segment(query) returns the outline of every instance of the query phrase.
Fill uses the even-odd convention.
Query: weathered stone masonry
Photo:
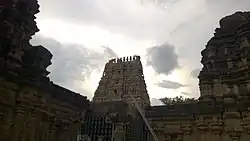
[[[142,108],[158,137],[160,141],[247,141],[250,137],[250,113],[249,109],[250,103],[250,79],[249,75],[250,25],[250,12],[238,12],[220,19],[220,27],[215,30],[214,37],[211,38],[202,52],[202,61],[203,67],[199,75],[199,84],[201,95],[198,102],[187,103],[161,106],[149,106],[149,104],[143,104]],[[142,103],[148,103],[148,96],[144,82],[141,64],[140,60],[135,59],[139,57],[128,57],[124,58],[117,58],[109,61],[105,67],[103,76],[95,93],[94,99],[92,104],[99,103],[105,103],[114,101],[119,102],[124,101],[128,103],[133,103],[133,100],[125,97],[129,92],[138,97],[137,102]],[[138,140],[153,141],[151,134],[144,124],[144,129],[136,128],[141,130],[141,135],[137,134],[137,138],[133,138],[132,140]],[[110,112],[107,110],[101,114],[105,117],[110,117],[112,115],[122,115],[122,110]],[[132,110],[123,116],[117,116],[121,119],[128,116],[141,117],[136,114],[136,110]],[[123,135],[128,132],[123,128],[119,137],[129,141],[131,140]],[[122,122],[123,126],[127,125],[132,125],[131,121]],[[114,126],[120,124],[115,120],[111,120]],[[94,111],[99,107],[95,107],[92,111]],[[134,87],[137,86],[136,93]],[[115,106],[118,110],[120,106]],[[92,115],[88,117],[96,117]]]
[[[231,15],[225,17],[220,20],[220,27],[215,30],[214,37],[211,38],[202,52],[202,61],[203,67],[199,75],[199,84],[201,95],[198,102],[187,103],[161,106],[150,106],[149,98],[144,79],[142,65],[139,56],[112,59],[106,64],[103,75],[100,81],[91,105],[85,97],[54,84],[48,77],[49,72],[45,69],[51,64],[52,55],[47,49],[42,46],[34,46],[30,45],[29,40],[38,30],[34,19],[39,7],[36,0],[0,0],[0,140],[7,141],[75,141],[78,133],[82,134],[82,139],[95,141],[99,140],[112,141],[152,141],[153,139],[145,125],[133,103],[132,95],[139,104],[157,135],[161,141],[248,141],[250,137],[250,76],[249,71],[250,53],[250,12],[237,12]]]
[[[48,50],[41,46],[31,46],[29,42],[31,38],[38,30],[36,23],[34,14],[38,13],[39,6],[36,0],[1,0],[0,3],[0,141],[75,141],[85,117],[85,112],[88,108],[89,102],[86,97],[85,97],[52,83],[47,76],[49,73],[46,69],[51,63],[52,54]]]
[[[249,63],[250,37],[250,12],[237,12],[232,15],[226,16],[220,20],[220,28],[217,28],[213,37],[209,41],[202,53],[202,61],[203,67],[199,76],[200,83],[199,83],[201,95],[198,103],[182,104],[178,104],[170,106],[151,107],[147,112],[147,115],[151,122],[153,127],[158,134],[160,140],[175,140],[192,141],[196,140],[203,141],[247,141],[250,137],[249,130],[250,120],[250,113],[249,109],[250,103]]]

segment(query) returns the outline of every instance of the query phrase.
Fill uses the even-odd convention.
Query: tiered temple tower
[[[102,140],[111,141],[115,140],[120,141],[126,140],[129,141],[142,141],[144,133],[143,126],[144,128],[144,123],[138,111],[134,106],[135,100],[143,110],[144,110],[150,106],[149,96],[148,95],[144,79],[142,65],[139,56],[131,56],[129,57],[117,58],[109,60],[105,67],[103,74],[98,87],[95,92],[93,100],[90,111],[87,113],[87,117],[85,122],[82,127],[82,138],[87,139],[94,141]]]
[[[201,61],[204,67],[202,69],[199,76],[200,81],[200,85],[201,97],[211,99],[212,97],[218,99],[224,99],[228,97],[243,96],[250,92],[250,79],[249,75],[250,55],[250,12],[236,12],[235,14],[225,17],[220,20],[220,28],[217,28],[215,31],[214,37],[210,39],[205,48],[202,52],[202,59]]]
[[[98,103],[98,102],[117,101],[124,101],[129,103],[133,103],[134,100],[132,99],[131,94],[134,97],[141,107],[149,106],[150,104],[149,97],[147,91],[145,82],[144,78],[142,65],[140,60],[140,56],[131,56],[129,57],[117,58],[109,60],[109,61],[105,66],[104,72],[94,96],[93,101],[93,102]]]

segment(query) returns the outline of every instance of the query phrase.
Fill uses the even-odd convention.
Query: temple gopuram
[[[250,23],[250,12],[238,12],[220,19],[220,27],[216,29],[214,35],[208,42],[205,48],[201,53],[203,67],[199,75],[200,98],[196,101],[159,106],[151,106],[144,78],[142,64],[139,56],[134,56],[111,59],[105,66],[103,74],[95,93],[92,102],[88,101],[86,97],[54,84],[48,77],[47,67],[51,65],[52,54],[43,46],[32,46],[29,42],[33,35],[40,30],[36,27],[35,16],[39,11],[37,0],[0,0],[0,141],[155,141],[150,130],[145,123],[149,123],[157,137],[161,141],[248,141],[250,137]]]
[[[105,66],[103,74],[96,91],[95,92],[91,106],[87,115],[86,120],[82,127],[82,138],[87,141],[140,141],[145,140],[144,133],[144,122],[138,111],[135,106],[134,107],[135,102],[143,109],[150,107],[150,103],[143,74],[143,70],[141,62],[139,56],[131,56],[127,57],[111,59]]]
[[[86,97],[85,97],[61,87],[55,84],[47,77],[49,73],[46,69],[51,63],[52,54],[47,49],[42,46],[33,46],[28,42],[34,34],[39,31],[36,24],[34,15],[39,12],[38,7],[37,0],[1,0],[0,3],[0,141],[76,141],[81,127],[84,121],[85,113],[89,107],[89,102]]]
[[[201,53],[203,67],[199,75],[200,97],[198,101],[161,106],[150,106],[149,98],[144,79],[140,57],[136,56],[112,59],[106,65],[89,110],[86,115],[85,121],[82,126],[81,135],[83,141],[154,141],[153,137],[134,105],[136,101],[138,103],[154,131],[159,141],[248,141],[250,137],[250,36],[250,12],[237,12],[221,19],[219,23],[220,27],[215,30],[214,36],[208,42],[205,48]]]

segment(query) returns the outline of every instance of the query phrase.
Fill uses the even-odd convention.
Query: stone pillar
[[[236,93],[234,94],[239,95],[239,86],[238,85],[234,85],[233,88],[233,93]]]
[[[209,139],[207,140],[220,141],[220,137],[223,131],[223,122],[220,116],[221,115],[214,115],[211,121],[209,127],[210,132],[211,130],[211,135]]]
[[[216,95],[214,96],[221,97],[225,91],[223,88],[222,83],[221,85],[220,80],[216,79],[214,81],[213,93]]]
[[[34,111],[30,113],[30,117],[31,121],[30,120],[31,124],[30,126],[32,127],[30,128],[34,130],[31,130],[29,139],[31,139],[28,141],[34,141],[35,139],[36,129],[35,131],[36,126],[37,122],[36,124],[36,119],[37,117],[35,112]]]
[[[241,118],[241,114],[238,112],[234,112],[237,110],[235,109],[227,109],[228,112],[225,112],[223,116],[224,116],[224,125],[225,125],[224,129],[226,133],[230,136],[233,141],[239,141],[242,134],[244,130],[243,129],[242,124],[241,126],[242,121]]]
[[[208,128],[206,124],[202,123],[203,124],[199,124],[198,127],[197,127],[199,132],[200,132],[201,136],[201,141],[207,141],[206,137],[206,133],[209,131],[207,130]],[[198,134],[199,134],[200,133],[198,133]]]
[[[78,131],[80,128],[80,124],[76,123],[71,123],[71,125],[69,127],[68,132],[70,140],[71,141],[75,141],[77,137]]]
[[[250,81],[247,81],[246,88],[248,94],[250,94]]]
[[[13,135],[9,138],[11,138],[10,141],[16,141],[20,140],[20,137],[22,137],[23,131],[23,129],[22,129],[25,119],[25,115],[24,117],[25,112],[25,108],[20,106],[19,106],[16,112],[16,118],[14,122],[14,127],[12,129],[11,135]]]
[[[125,137],[125,131],[123,129],[123,124],[122,123],[118,123],[113,126],[116,126],[115,130],[113,130],[113,137],[115,140],[116,141],[123,141]]]
[[[24,133],[23,138],[24,141],[33,141],[35,140],[36,124],[37,123],[36,120],[37,117],[35,111],[30,111],[32,112],[27,112],[26,117],[25,115],[25,120],[23,128]]]
[[[147,137],[146,141],[154,141],[153,137],[150,131],[146,128],[145,130],[146,130]]]
[[[243,114],[242,115],[243,119],[241,124],[243,128],[243,134],[241,140],[244,141],[248,141],[250,137],[250,112],[246,111],[241,113]]]
[[[192,140],[192,136],[191,136],[193,131],[192,124],[185,124],[181,126],[181,130],[183,133],[183,141],[194,141]]]
[[[11,135],[10,132],[11,134],[11,126],[13,121],[12,116],[11,109],[8,107],[2,106],[4,107],[0,107],[5,110],[4,111],[0,111],[0,118],[3,118],[3,121],[0,126],[0,140],[8,140]]]
[[[222,129],[223,127],[222,126],[212,125],[211,131],[212,135],[209,140],[217,141],[221,141],[220,137],[222,133]]]
[[[40,122],[39,137],[40,139],[45,140],[47,141],[48,139],[50,125],[48,124],[50,124],[48,120],[47,120],[49,117],[44,118],[46,117],[42,118]],[[46,114],[45,116],[47,116]]]
[[[49,141],[55,141],[55,135],[57,128],[55,123],[53,121],[50,126],[50,130]]]
[[[191,141],[201,141],[201,135],[199,130],[197,129],[199,128],[194,128],[194,130],[191,135]]]

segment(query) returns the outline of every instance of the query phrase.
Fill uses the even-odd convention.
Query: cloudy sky
[[[218,22],[222,17],[233,13],[240,10],[243,11],[249,10],[250,0],[38,0],[40,5],[40,12],[37,16],[37,21],[40,32],[35,35],[31,42],[35,45],[39,44],[43,45],[53,53],[52,66],[48,69],[51,71],[50,78],[55,82],[67,88],[87,96],[91,99],[100,79],[104,65],[110,58],[134,55],[140,55],[143,63],[145,79],[153,104],[157,104],[156,98],[169,97],[180,95],[188,97],[198,97],[199,95],[197,75],[201,67],[200,60],[200,52],[204,47],[206,43],[212,36],[216,27],[218,27]]]

